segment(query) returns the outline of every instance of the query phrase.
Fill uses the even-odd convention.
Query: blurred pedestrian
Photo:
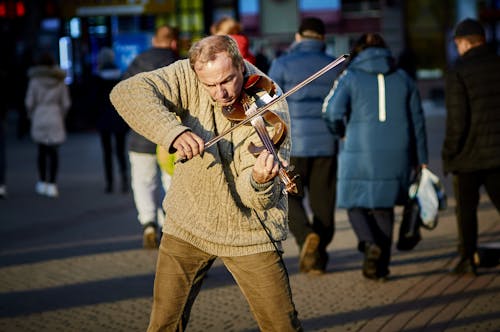
[[[212,25],[211,30],[212,35],[228,35],[232,37],[237,43],[239,49],[244,59],[255,65],[256,61],[255,55],[251,52],[249,38],[243,33],[243,29],[241,24],[236,20],[232,17],[224,16]]]
[[[71,105],[71,99],[68,88],[64,80],[66,76],[66,72],[59,68],[56,64],[54,57],[49,52],[44,52],[38,60],[36,65],[32,67],[28,70],[29,81],[27,91],[25,98],[25,104],[28,115],[31,120],[31,135],[34,142],[38,144],[38,153],[37,162],[39,177],[35,189],[38,194],[54,198],[60,194],[57,185],[57,179],[59,164],[59,153],[58,148],[66,139],[65,117]]]
[[[104,167],[105,181],[105,192],[110,193],[114,191],[115,177],[115,172],[113,158],[113,153],[118,163],[118,168],[121,178],[121,192],[126,193],[129,189],[127,156],[126,147],[126,140],[129,127],[114,109],[109,99],[109,94],[112,89],[121,79],[121,72],[115,63],[115,56],[114,51],[110,48],[104,47],[99,51],[97,59],[97,72],[94,76],[94,82],[93,86],[95,94],[94,99],[95,107],[98,112],[97,128],[100,136]]]
[[[324,273],[328,260],[327,247],[333,239],[335,228],[334,218],[335,202],[338,141],[330,132],[322,118],[322,104],[331,87],[332,83],[338,74],[338,70],[331,70],[287,98],[291,120],[291,128],[292,146],[290,162],[294,167],[294,171],[300,176],[300,182],[303,187],[299,195],[289,196],[289,226],[300,249],[299,266],[301,272],[312,273]],[[269,76],[286,92],[334,60],[334,58],[326,54],[325,29],[324,22],[317,18],[311,17],[302,20],[295,36],[295,40],[287,54],[275,59],[271,64]],[[310,207],[312,214],[312,221],[308,217],[308,212],[304,204]]]
[[[257,68],[242,58],[234,39],[225,35],[213,35],[194,43],[189,52],[189,58],[150,72],[141,73],[119,83],[111,92],[111,100],[120,114],[143,135],[186,161],[175,166],[172,182],[163,204],[166,215],[158,256],[152,310],[148,331],[178,331],[186,329],[191,309],[208,271],[216,259],[220,258],[235,279],[247,301],[260,329],[264,331],[302,331],[293,300],[286,266],[281,256],[282,242],[287,236],[287,195],[282,192],[285,188],[278,174],[280,167],[274,156],[265,149],[256,158],[248,149],[250,142],[258,142],[258,134],[252,126],[241,126],[215,144],[205,149],[205,142],[232,127],[234,123],[224,115],[224,110],[231,111],[235,102],[239,101],[244,83],[252,75],[264,75]],[[285,123],[289,124],[287,104],[284,98],[271,108]],[[284,162],[289,162],[290,138],[288,134],[277,152]]]
[[[401,69],[396,68],[390,51],[382,37],[375,33],[362,34],[353,46],[350,61],[346,69],[335,83],[323,106],[324,117],[333,133],[344,139],[343,148],[339,155],[339,164],[337,188],[337,206],[348,210],[349,221],[358,239],[358,250],[365,254],[362,271],[365,278],[384,280],[388,277],[394,225],[394,206],[406,202],[411,172],[419,166],[425,167],[428,160],[425,120],[416,83]]]
[[[157,235],[163,224],[163,212],[159,195],[159,187],[163,184],[163,198],[168,189],[171,179],[169,174],[159,167],[156,153],[157,145],[131,129],[129,137],[129,158],[131,170],[131,182],[135,205],[138,213],[138,218],[143,230],[143,247],[150,249],[158,247]],[[152,39],[152,47],[139,55],[134,59],[123,75],[124,80],[141,72],[150,71],[170,64],[179,59],[177,52],[178,34],[177,29],[166,25],[158,26]]]
[[[477,214],[481,187],[484,187],[496,209],[500,212],[500,57],[487,47],[484,28],[477,20],[465,19],[457,25],[454,34],[454,40],[459,56],[456,63],[447,70],[445,84],[445,96],[447,113],[445,138],[442,150],[443,169],[446,174],[452,172],[454,193],[456,200],[456,213],[458,233],[458,251],[460,259],[451,272],[455,274],[463,274],[476,275],[478,270],[473,257],[477,250],[478,223]]]
[[[7,197],[6,172],[6,124],[5,120],[7,115],[7,104],[6,97],[4,94],[0,99],[0,199],[3,199]],[[2,86],[2,90],[5,94],[6,89],[7,79],[7,71],[0,67],[0,81]]]

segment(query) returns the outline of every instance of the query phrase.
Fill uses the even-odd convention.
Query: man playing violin
[[[116,109],[132,128],[145,137],[177,154],[178,158],[187,160],[176,165],[171,185],[163,204],[167,212],[158,257],[154,288],[154,298],[148,331],[174,331],[185,330],[193,302],[200,290],[203,279],[216,258],[220,258],[237,282],[261,330],[294,331],[302,330],[293,301],[286,267],[281,257],[282,247],[281,243],[287,237],[287,196],[279,178],[280,164],[274,155],[265,149],[256,158],[248,149],[249,144],[260,140],[253,126],[240,126],[215,144],[206,147],[205,143],[234,126],[234,122],[224,116],[222,110],[238,102],[247,78],[251,75],[265,75],[254,66],[243,60],[236,44],[229,36],[219,35],[203,38],[191,47],[188,58],[151,72],[141,73],[119,83],[112,91],[110,97]],[[284,99],[274,104],[272,110],[288,125],[289,119],[287,103]],[[280,159],[285,163],[289,161],[290,139],[288,135],[277,151]]]

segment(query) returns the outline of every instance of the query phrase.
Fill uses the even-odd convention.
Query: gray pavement
[[[141,228],[137,221],[131,194],[105,194],[98,135],[94,132],[70,134],[68,141],[61,147],[60,196],[56,200],[35,195],[36,170],[35,163],[36,147],[29,139],[17,140],[13,132],[13,124],[10,118],[7,143],[9,199],[0,200],[0,331],[145,331],[148,324],[157,251],[142,249]],[[441,213],[438,227],[431,231],[423,231],[424,238],[414,251],[406,252],[393,251],[390,281],[382,283],[365,280],[360,273],[362,256],[355,250],[356,242],[344,210],[336,210],[337,231],[333,242],[329,248],[330,264],[326,274],[318,277],[298,274],[298,252],[292,236],[284,243],[286,263],[289,271],[294,300],[306,331],[500,331],[500,267],[479,270],[480,276],[476,278],[456,278],[445,273],[455,260],[456,230],[453,208],[455,204],[449,178],[443,178],[449,197],[449,208]],[[258,331],[245,301],[231,277],[219,261],[215,263],[193,308],[188,331]],[[444,120],[442,109],[431,103],[425,103],[431,156],[430,168],[441,176],[439,153],[442,140]],[[480,209],[480,242],[500,241],[500,217],[483,194]],[[396,237],[401,210],[397,209],[398,222],[395,232]]]

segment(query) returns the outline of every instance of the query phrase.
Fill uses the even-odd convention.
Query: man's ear
[[[173,50],[177,50],[178,48],[178,44],[177,40],[173,39],[175,40],[173,40],[170,42],[170,46]]]
[[[296,32],[295,35],[295,40],[296,42],[300,42],[302,39],[302,35],[301,37],[300,33]]]

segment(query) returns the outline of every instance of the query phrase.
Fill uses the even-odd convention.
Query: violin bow
[[[344,54],[335,60],[328,64],[324,67],[289,90],[260,108],[251,115],[245,119],[239,122],[230,128],[217,136],[208,141],[204,145],[205,149],[213,145],[219,141],[225,136],[230,133],[234,130],[252,121],[256,117],[261,115],[268,110],[275,104],[294,93],[303,87],[324,74],[330,70],[344,62],[349,56],[348,54]]]

